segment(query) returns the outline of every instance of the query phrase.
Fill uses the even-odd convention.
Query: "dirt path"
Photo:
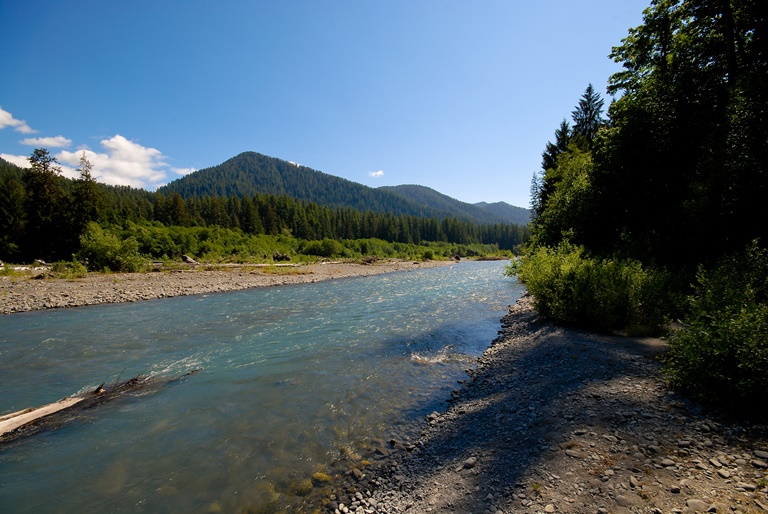
[[[407,512],[506,513],[529,512],[562,513],[691,512],[746,513],[768,512],[768,429],[758,426],[744,426],[717,418],[668,390],[661,378],[657,356],[667,348],[663,340],[598,336],[543,323],[532,308],[530,297],[524,297],[503,321],[503,333],[486,352],[445,413],[430,415],[419,440],[389,443],[397,447],[391,460],[380,468],[370,465],[327,505],[331,512],[384,513]],[[754,407],[765,408],[764,398]]]
[[[360,264],[351,262],[315,264],[296,266],[227,265],[215,267],[202,266],[166,271],[139,273],[90,274],[85,278],[70,280],[51,278],[43,271],[33,272],[39,278],[0,276],[0,314],[5,314],[53,308],[72,307],[105,303],[131,302],[152,299],[196,294],[239,290],[255,287],[308,283],[326,280],[363,276],[399,271],[405,271],[454,264],[446,261],[430,261],[420,262],[380,260],[372,264]]]

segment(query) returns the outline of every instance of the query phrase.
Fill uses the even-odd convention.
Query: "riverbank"
[[[366,276],[399,271],[407,271],[454,264],[453,261],[418,261],[378,260],[368,264],[349,262],[336,262],[299,265],[249,265],[181,266],[175,269],[141,273],[90,273],[84,278],[71,279],[53,278],[44,270],[33,270],[13,276],[0,276],[0,315],[37,310],[111,303],[128,302],[207,293],[232,291],[258,287],[308,283],[335,279]]]
[[[513,306],[503,320],[503,330],[456,391],[447,412],[430,414],[417,441],[390,441],[387,460],[355,463],[345,486],[326,504],[330,512],[385,513],[424,512],[479,513],[672,513],[693,512],[740,513],[768,512],[768,429],[721,418],[669,390],[661,377],[658,356],[666,350],[666,342],[660,339],[607,337],[560,327],[544,322],[535,312],[529,295]],[[756,399],[755,409],[764,409],[764,400]]]

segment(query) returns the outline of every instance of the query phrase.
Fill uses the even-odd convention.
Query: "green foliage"
[[[295,199],[288,196],[259,193],[252,197],[199,196],[184,198],[177,191],[152,193],[123,186],[106,186],[93,180],[91,163],[85,154],[81,155],[79,180],[74,181],[61,177],[55,160],[45,149],[36,149],[30,158],[31,168],[25,171],[0,161],[0,259],[27,261],[36,258],[55,260],[77,252],[86,226],[91,220],[100,223],[121,239],[135,238],[141,255],[154,259],[176,259],[185,254],[216,260],[236,259],[241,260],[265,259],[276,252],[292,255],[350,257],[367,252],[345,246],[341,241],[372,239],[407,245],[418,245],[425,241],[464,245],[480,245],[511,250],[528,238],[528,227],[503,223],[477,225],[465,219],[447,217],[442,219],[321,205]],[[492,204],[479,207],[461,204],[487,213],[492,220],[498,217],[491,212],[507,212],[503,205]],[[411,250],[396,250],[392,247],[385,250],[389,255],[402,254],[411,259],[421,253]],[[281,163],[288,167],[279,173],[295,171],[296,165],[265,157],[266,162]],[[318,241],[300,249],[297,240]],[[228,163],[247,165],[251,160],[245,158]],[[308,169],[300,172],[316,178],[317,172]],[[225,195],[236,191],[224,188]],[[290,182],[298,187],[292,175]],[[258,238],[265,235],[279,238]]]
[[[26,191],[26,217],[25,239],[26,258],[31,258],[51,260],[65,252],[64,248],[67,220],[65,215],[64,192],[60,180],[61,170],[56,160],[46,149],[34,149],[33,154],[29,157],[30,167],[24,175],[24,184]]]
[[[672,385],[678,387],[707,402],[714,402],[736,409],[753,409],[759,405],[768,387],[768,254],[753,243],[742,253],[724,258],[710,270],[700,269],[697,277],[698,283],[695,293],[688,298],[690,311],[684,320],[684,327],[670,340],[670,351],[665,361],[665,370]]]
[[[24,238],[26,221],[25,196],[25,191],[21,181],[11,170],[3,171],[0,175],[0,253],[5,259],[16,260],[21,256],[21,248]]]
[[[82,263],[76,260],[69,261],[71,262],[63,261],[58,261],[51,266],[51,271],[57,278],[70,279],[83,278],[87,276],[87,269]]]
[[[134,272],[139,271],[145,267],[145,260],[139,255],[137,240],[131,237],[122,239],[110,231],[102,229],[98,224],[91,222],[86,225],[85,231],[81,237],[81,248],[78,254],[78,258],[86,263],[89,269],[99,271]]]
[[[602,116],[604,101],[594,89],[593,85],[590,83],[581,98],[576,108],[572,113],[572,118],[574,122],[573,132],[574,136],[584,138],[587,147],[591,148],[597,133],[604,123]]]
[[[555,245],[566,237],[571,240],[580,241],[591,220],[590,212],[592,192],[592,172],[593,166],[591,154],[572,147],[568,151],[559,155],[557,159],[557,167],[548,169],[544,176],[544,183],[547,184],[548,192],[543,208],[533,224],[531,245]]]
[[[665,272],[646,269],[637,261],[604,259],[589,257],[583,247],[575,246],[566,241],[554,248],[540,247],[529,252],[510,266],[507,273],[516,276],[525,283],[529,292],[534,296],[536,309],[543,315],[562,323],[582,325],[607,330],[621,329],[629,327],[643,327],[652,331],[658,331],[665,321],[665,316],[672,308],[670,300],[670,276]]]
[[[310,241],[300,246],[299,251],[304,254],[324,257],[328,258],[333,257],[341,257],[345,256],[346,250],[345,246],[339,242],[326,238],[321,241]]]

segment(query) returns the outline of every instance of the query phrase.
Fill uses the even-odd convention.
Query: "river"
[[[505,262],[462,262],[451,266],[359,278],[148,301],[0,316],[0,414],[48,403],[101,384],[142,374],[173,378],[200,367],[200,372],[168,386],[117,399],[85,412],[59,429],[42,432],[0,452],[0,512],[226,512],[291,509],[306,500],[297,494],[313,473],[334,474],[336,462],[358,458],[373,442],[406,436],[429,411],[444,409],[451,390],[495,337],[502,317],[523,291],[514,279],[503,276]]]

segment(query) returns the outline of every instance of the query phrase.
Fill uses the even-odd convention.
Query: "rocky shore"
[[[380,260],[370,263],[336,262],[299,265],[253,265],[181,266],[175,269],[141,273],[88,274],[86,278],[68,279],[55,278],[46,268],[26,271],[15,276],[0,276],[0,314],[6,314],[36,310],[91,305],[106,303],[131,302],[169,297],[238,290],[256,287],[309,283],[326,280],[364,276],[399,271],[408,271],[451,264],[446,261],[430,261],[418,262],[387,260]]]
[[[367,514],[447,512],[452,513],[681,513],[686,512],[751,513],[768,512],[768,428],[739,423],[709,412],[669,390],[662,379],[658,356],[666,350],[665,340],[603,336],[555,326],[539,319],[529,297],[523,297],[503,320],[503,330],[470,373],[470,378],[459,385],[446,412],[429,415],[417,440],[394,440],[352,464],[344,485],[324,504],[328,512]],[[766,409],[765,399],[756,399],[755,409]]]

